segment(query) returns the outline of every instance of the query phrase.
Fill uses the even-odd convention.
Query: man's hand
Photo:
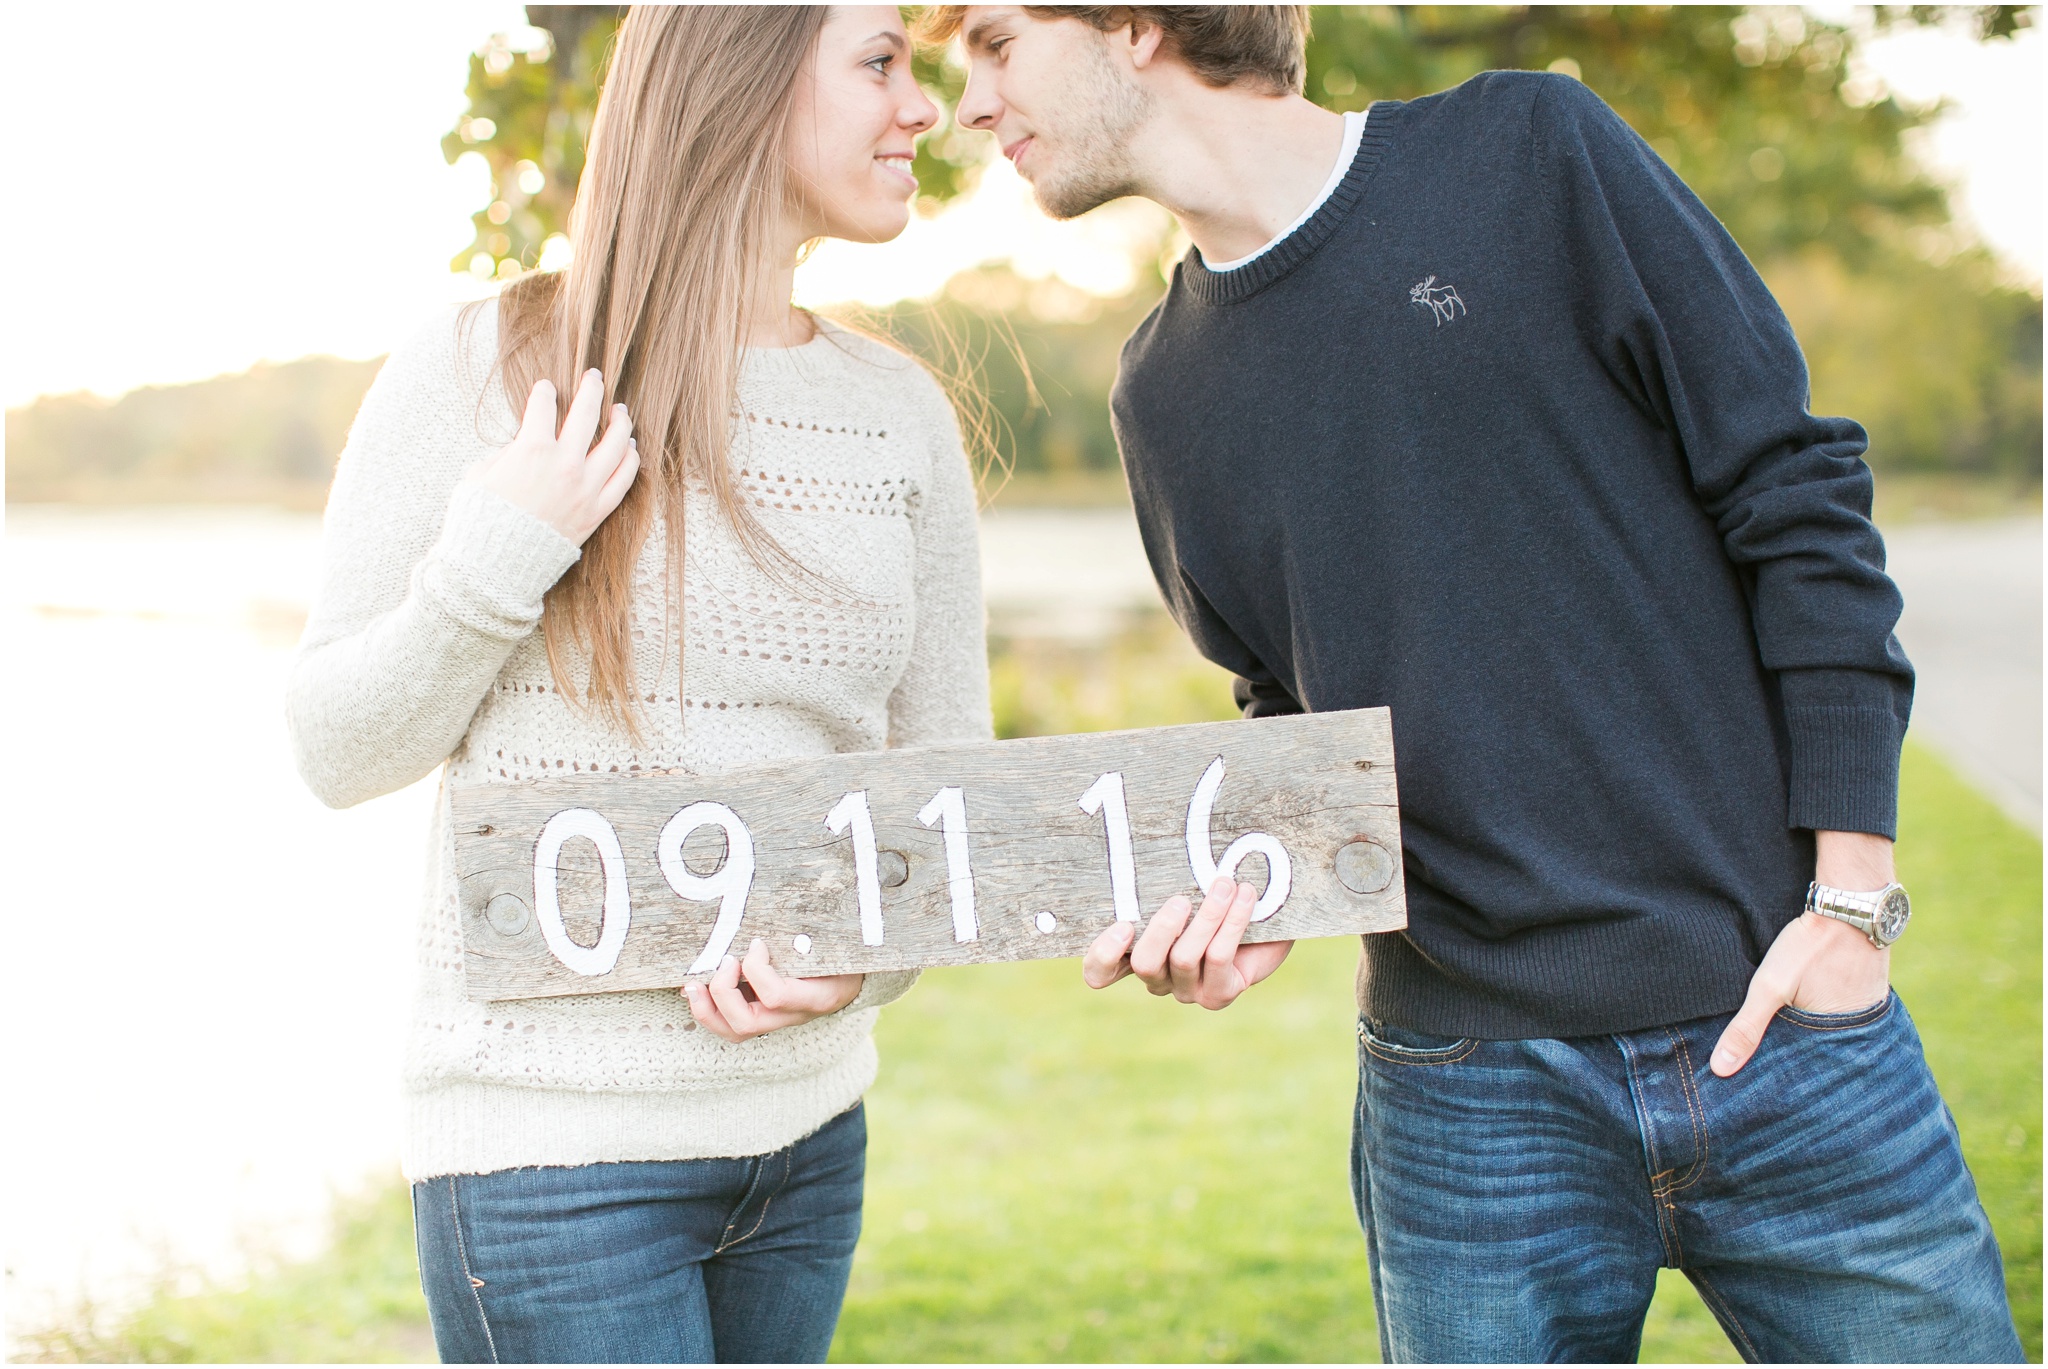
[[[1715,1075],[1733,1076],[1752,1057],[1777,1011],[1784,1005],[1820,1013],[1852,1012],[1879,1002],[1888,992],[1889,949],[1875,947],[1863,932],[1839,920],[1806,913],[1784,928],[1769,949],[1752,980],[1743,1005],[1718,1041],[1710,1063]],[[1859,892],[1880,889],[1893,881],[1892,842],[1882,837],[1860,833],[1816,832],[1816,880],[1825,885]]]
[[[743,962],[727,954],[709,983],[686,985],[684,991],[693,1016],[705,1029],[726,1040],[736,1043],[839,1011],[853,1001],[863,985],[865,975],[857,973],[807,978],[784,977],[772,966],[764,940],[754,939]]]
[[[1251,986],[1271,975],[1291,951],[1291,940],[1240,945],[1259,895],[1253,886],[1220,877],[1210,889],[1190,922],[1190,900],[1178,895],[1168,900],[1139,935],[1133,923],[1115,922],[1094,941],[1084,957],[1083,976],[1091,988],[1101,989],[1127,976],[1136,974],[1152,994],[1220,1011]]]

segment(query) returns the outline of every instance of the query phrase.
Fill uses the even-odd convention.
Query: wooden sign
[[[452,798],[469,996],[494,1000],[671,987],[708,978],[726,953],[740,955],[759,936],[784,974],[811,975],[1077,955],[1114,919],[1142,921],[1173,893],[1193,894],[1226,872],[1262,889],[1247,941],[1395,930],[1406,925],[1393,751],[1387,710],[1370,710],[822,757],[725,775],[604,775],[460,788]]]

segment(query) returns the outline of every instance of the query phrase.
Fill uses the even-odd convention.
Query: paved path
[[[1938,750],[2017,821],[2039,834],[2042,828],[2042,554],[2042,520],[2029,518],[1905,526],[1887,533],[1889,566],[1907,601],[1898,635],[1919,672],[1911,734]]]

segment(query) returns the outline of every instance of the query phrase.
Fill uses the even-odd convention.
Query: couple
[[[1302,7],[969,7],[928,11],[926,37],[963,41],[971,73],[957,120],[994,136],[1055,216],[1142,194],[1172,210],[1195,244],[1121,358],[1115,425],[1150,558],[1179,624],[1237,680],[1249,716],[1390,704],[1400,758],[1410,929],[1364,939],[1353,1176],[1388,1360],[1631,1360],[1659,1267],[1684,1269],[1747,1359],[2017,1360],[1997,1248],[1887,962],[1907,909],[1891,872],[1898,756],[1912,688],[1855,423],[1809,415],[1802,357],[1770,294],[1701,202],[1592,93],[1566,77],[1493,72],[1440,95],[1339,117],[1302,99]],[[827,1354],[860,1226],[871,1023],[916,975],[788,976],[756,941],[701,988],[490,1004],[465,999],[447,790],[578,772],[713,772],[821,754],[989,737],[973,483],[953,413],[935,381],[898,352],[790,306],[792,266],[812,239],[889,240],[906,225],[914,144],[939,114],[911,77],[911,38],[894,7],[634,8],[625,21],[592,131],[566,272],[530,276],[396,351],[363,403],[330,497],[327,572],[291,687],[299,764],[322,799],[349,805],[446,767],[421,945],[405,1158],[434,1333],[445,1360],[808,1361]],[[1254,890],[1227,882],[1096,941],[1083,973],[1217,1009],[1280,969],[1287,945],[1237,946]]]

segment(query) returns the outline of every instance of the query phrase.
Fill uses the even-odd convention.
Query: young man
[[[1173,211],[1195,245],[1124,352],[1112,408],[1146,547],[1169,605],[1204,654],[1236,673],[1248,715],[1390,705],[1400,761],[1409,930],[1364,940],[1354,1182],[1389,1360],[1631,1360],[1660,1265],[1684,1269],[1744,1356],[1763,1360],[2006,1360],[2020,1357],[1994,1241],[1905,1008],[1888,991],[1888,950],[1908,912],[1892,871],[1897,769],[1913,674],[1891,633],[1902,602],[1885,574],[1858,425],[1808,414],[1804,363],[1782,314],[1734,242],[1677,177],[1590,90],[1562,76],[1491,72],[1443,94],[1340,118],[1302,99],[1302,7],[968,7],[938,11],[938,35],[961,34],[971,66],[959,122],[991,133],[1057,217],[1137,194]],[[1085,970],[1096,986],[1133,973],[1154,992],[1218,1009],[1278,967],[1285,945],[1239,947],[1253,891],[1223,881],[1196,912],[1176,898],[1134,939],[1122,923],[1099,940]]]

